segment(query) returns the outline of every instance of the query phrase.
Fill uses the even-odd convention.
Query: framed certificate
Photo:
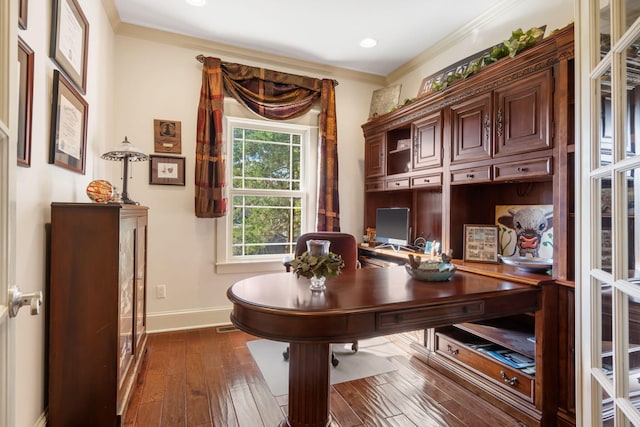
[[[81,96],[73,86],[58,70],[54,70],[53,92],[50,133],[51,142],[49,163],[83,174],[85,173],[86,146],[87,132],[88,104]]]
[[[50,53],[51,58],[60,66],[62,70],[84,95],[86,88],[87,64],[89,26],[88,21],[76,0],[53,0],[52,15]]]

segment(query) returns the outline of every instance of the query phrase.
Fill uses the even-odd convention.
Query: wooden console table
[[[258,276],[239,281],[228,289],[227,296],[233,304],[231,320],[239,329],[256,336],[290,343],[288,417],[279,425],[295,427],[327,427],[330,423],[329,399],[330,381],[330,343],[361,339],[388,334],[492,318],[539,310],[540,291],[539,287],[459,271],[447,282],[422,282],[411,279],[402,266],[380,269],[363,269],[343,274],[327,281],[327,290],[323,293],[311,293],[308,279],[297,279],[292,273],[280,273]]]

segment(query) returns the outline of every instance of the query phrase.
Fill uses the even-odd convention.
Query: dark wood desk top
[[[377,269],[362,269],[327,280],[327,290],[322,293],[310,292],[308,279],[295,277],[293,273],[277,273],[252,277],[236,283],[226,293],[234,306],[231,317],[234,324],[245,331],[264,338],[292,342],[338,342],[404,331],[484,319],[537,310],[539,306],[540,289],[535,286],[459,271],[447,282],[422,282],[410,278],[403,266]]]

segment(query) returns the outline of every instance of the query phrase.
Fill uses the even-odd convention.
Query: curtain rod
[[[200,54],[195,57],[195,58],[197,61],[204,64],[205,60],[206,57],[202,54]],[[333,80],[336,87],[339,83],[336,80]]]

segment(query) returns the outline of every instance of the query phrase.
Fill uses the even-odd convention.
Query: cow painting
[[[544,211],[540,207],[524,207],[517,209],[508,209],[509,215],[505,215],[501,216],[497,219],[499,223],[514,230],[517,238],[516,245],[516,250],[520,256],[525,256],[538,258],[544,232],[553,227],[553,213]]]

